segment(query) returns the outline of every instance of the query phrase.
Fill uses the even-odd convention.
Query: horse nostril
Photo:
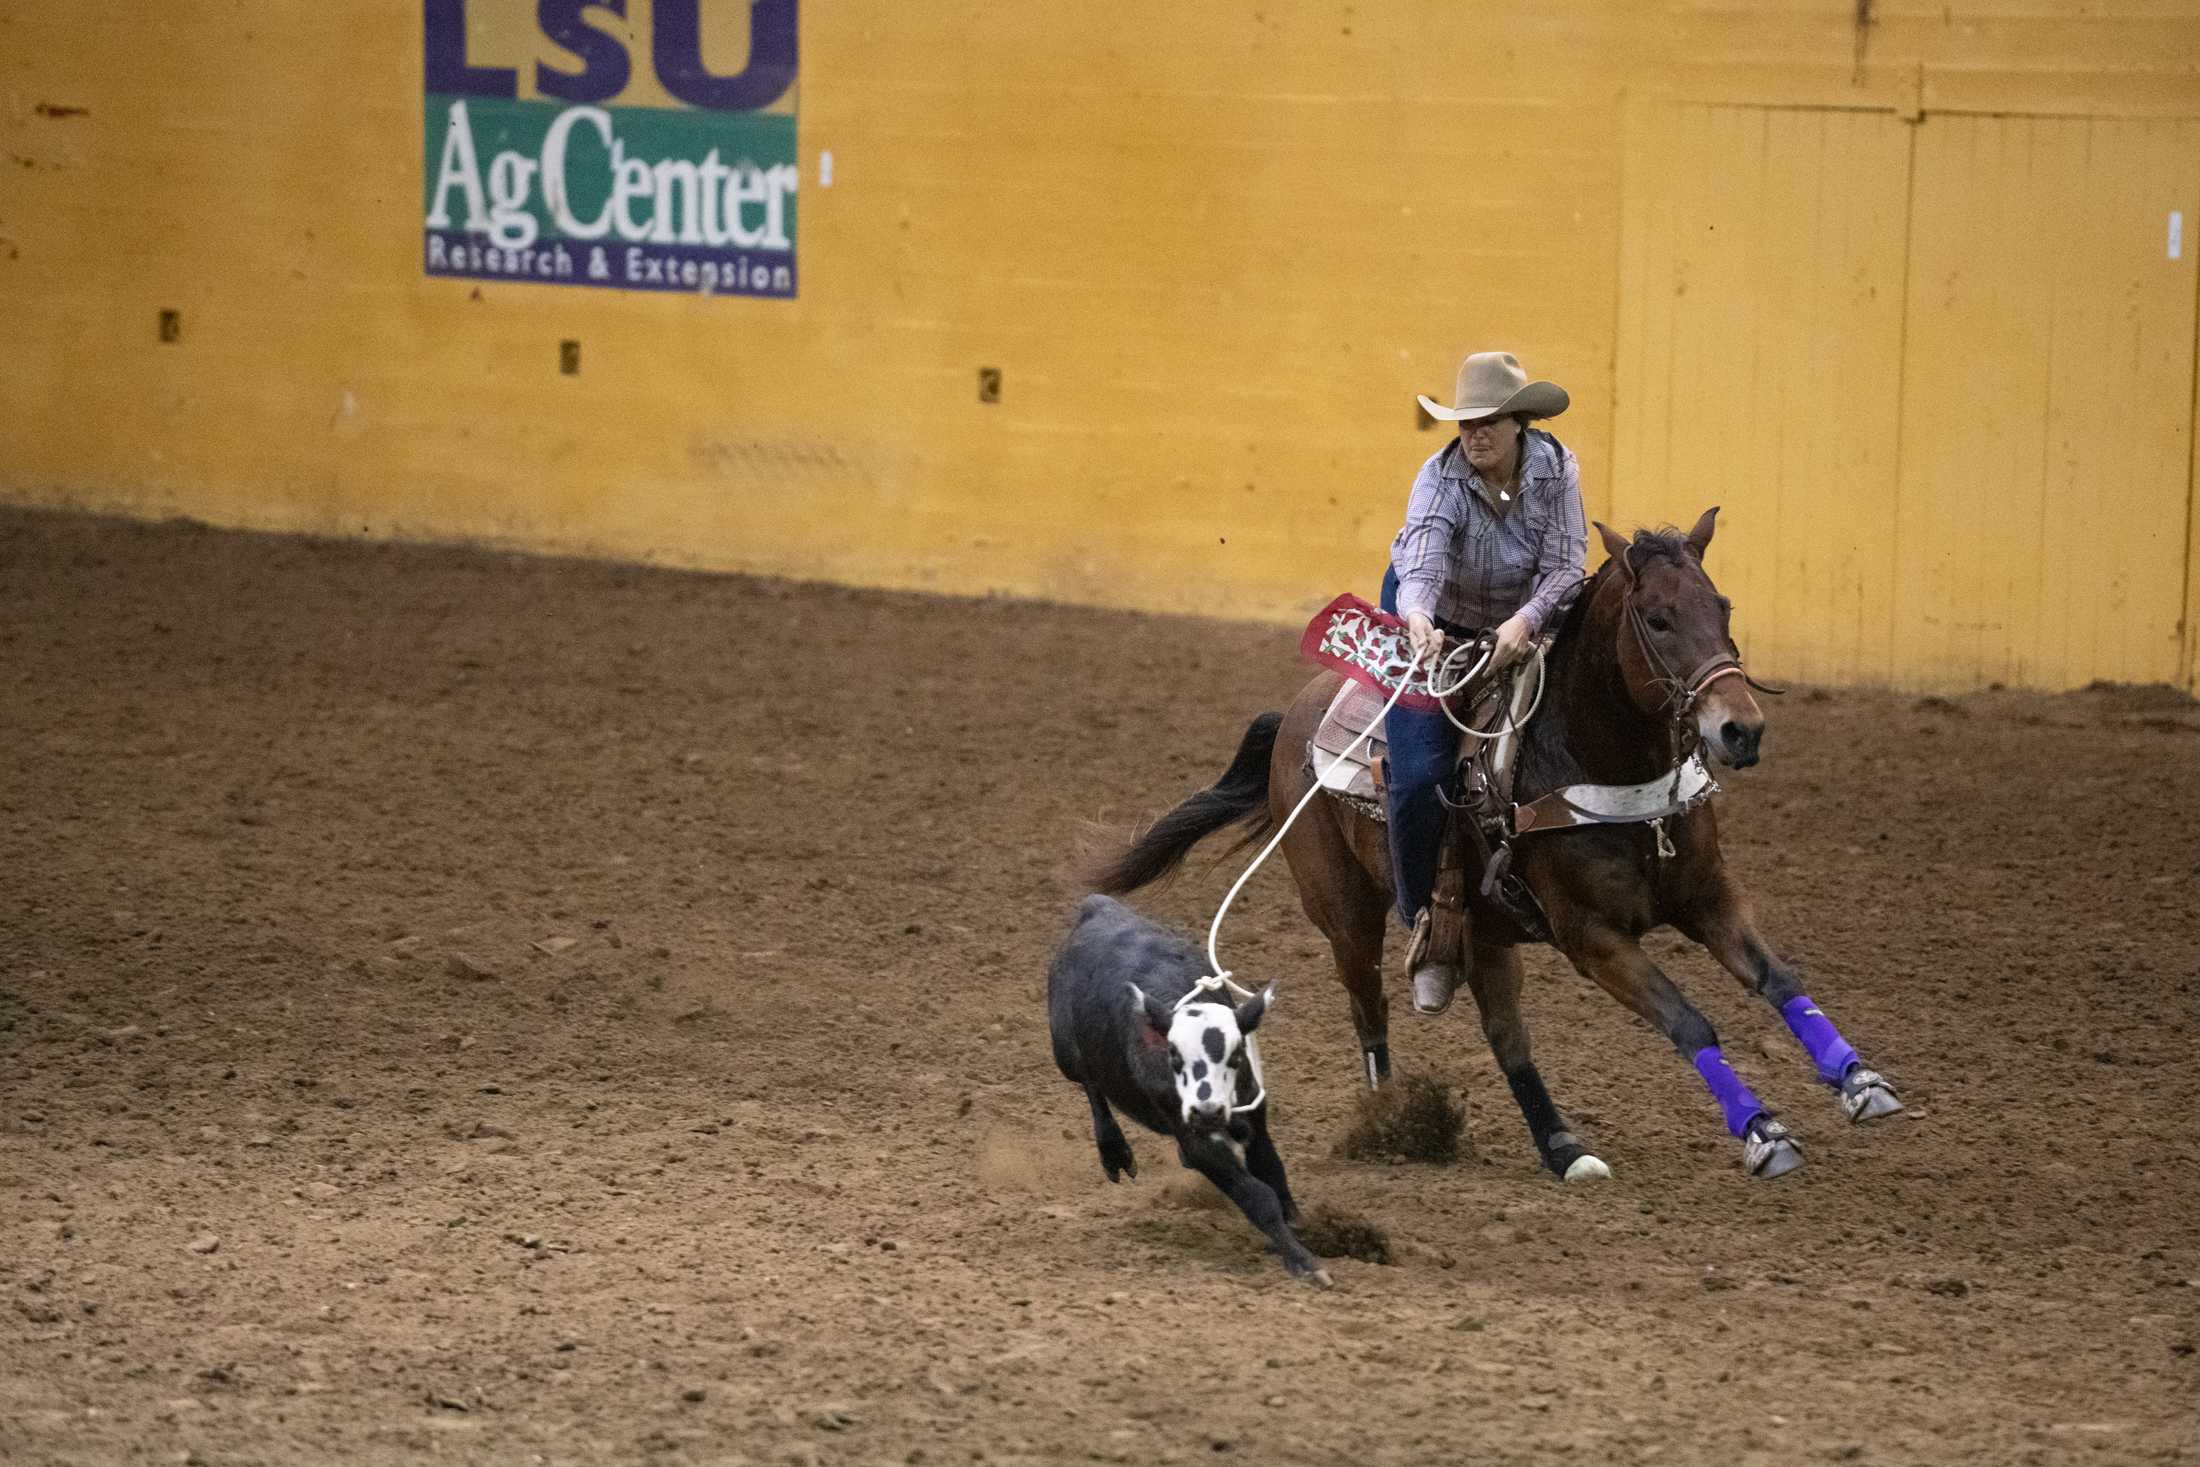
[[[1750,728],[1730,719],[1720,727],[1720,737],[1726,753],[1737,767],[1745,767],[1756,762],[1762,730]]]

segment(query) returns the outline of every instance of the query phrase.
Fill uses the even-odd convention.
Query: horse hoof
[[[1876,1072],[1860,1068],[1852,1070],[1844,1079],[1841,1088],[1841,1103],[1849,1119],[1855,1124],[1881,1118],[1902,1112],[1904,1107],[1892,1085]]]
[[[1325,1268],[1317,1267],[1305,1276],[1306,1282],[1325,1290],[1333,1287],[1333,1281],[1329,1271]]]
[[[1600,1159],[1592,1155],[1584,1154],[1576,1159],[1563,1173],[1562,1181],[1568,1183],[1608,1179],[1612,1176],[1609,1166]]]
[[[1762,1116],[1750,1123],[1743,1138],[1745,1171],[1754,1178],[1770,1179],[1785,1175],[1800,1168],[1804,1162],[1801,1148],[1784,1125],[1776,1120]]]
[[[1752,1169],[1752,1175],[1760,1179],[1770,1180],[1802,1168],[1804,1159],[1800,1148],[1793,1140],[1776,1143],[1757,1166]]]

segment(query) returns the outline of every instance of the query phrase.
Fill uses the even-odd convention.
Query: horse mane
[[[1581,781],[1583,776],[1569,748],[1569,730],[1562,699],[1548,696],[1524,731],[1514,773],[1516,799],[1532,788],[1535,793]],[[1547,695],[1581,672],[1584,665],[1579,655],[1591,606],[1613,563],[1609,560],[1580,585],[1565,613],[1546,657]]]
[[[1637,568],[1662,559],[1684,568],[1696,563],[1696,557],[1683,531],[1668,525],[1655,529],[1637,529],[1629,543],[1627,557]],[[1585,577],[1561,622],[1557,637],[1562,640],[1575,634],[1586,617],[1588,609],[1612,568],[1616,558],[1608,558],[1596,571]]]
[[[1696,559],[1683,531],[1669,525],[1655,529],[1638,529],[1630,542],[1629,559],[1639,565],[1661,559],[1673,562],[1686,569]]]

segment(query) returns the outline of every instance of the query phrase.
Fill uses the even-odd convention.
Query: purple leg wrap
[[[1744,1136],[1749,1122],[1765,1112],[1765,1108],[1730,1066],[1717,1045],[1698,1050],[1693,1057],[1693,1063],[1722,1110],[1731,1134],[1738,1138]]]
[[[1798,996],[1782,1006],[1781,1013],[1795,1037],[1810,1056],[1821,1079],[1827,1084],[1838,1086],[1850,1067],[1860,1063],[1858,1055],[1808,996]]]

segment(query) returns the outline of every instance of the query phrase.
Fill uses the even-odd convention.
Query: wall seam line
[[[1896,374],[1896,395],[1892,469],[1895,498],[1891,560],[1897,602],[1889,608],[1889,639],[1884,677],[1886,686],[1893,686],[1900,652],[1895,640],[1901,636],[1900,587],[1904,585],[1902,524],[1908,498],[1904,477],[1904,440],[1909,366],[1908,339],[1912,305],[1909,292],[1912,272],[1916,207],[1918,133],[1927,124],[1922,118],[1907,127],[1905,201]]]
[[[2179,607],[2180,629],[2180,670],[2187,693],[2200,693],[2200,629],[2194,625],[2195,521],[2200,514],[2200,504],[2196,504],[2196,494],[2200,494],[2200,269],[2195,270],[2195,313],[2192,333],[2193,375],[2192,406],[2188,417],[2187,460],[2187,499],[2184,542],[2185,548],[2183,586]]]

